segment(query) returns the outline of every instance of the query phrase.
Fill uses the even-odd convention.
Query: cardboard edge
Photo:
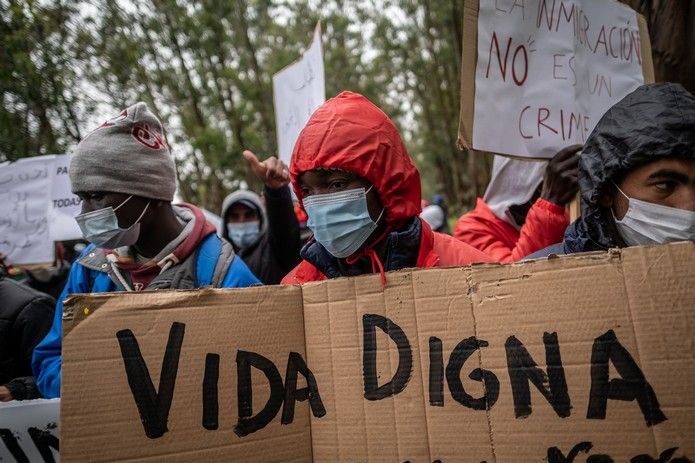
[[[635,12],[637,18],[638,28],[640,36],[640,50],[642,61],[642,66],[644,82],[646,84],[655,83],[655,77],[650,37],[648,27],[645,17],[639,13]]]
[[[111,293],[103,293],[99,294],[80,294],[70,295],[63,301],[62,326],[62,334],[63,340],[83,321],[89,316],[91,316],[107,302]],[[87,307],[83,307],[82,310],[78,310],[78,305],[85,300],[89,300],[91,304]]]
[[[477,64],[478,22],[479,0],[464,0],[463,36],[460,78],[460,110],[457,143],[458,148],[462,150],[472,149],[473,145],[472,139],[474,118],[475,86],[475,76]]]

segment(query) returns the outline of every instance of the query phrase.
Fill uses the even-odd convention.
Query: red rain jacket
[[[336,168],[352,172],[367,179],[377,191],[385,211],[384,216],[387,223],[387,233],[399,229],[421,212],[421,190],[419,173],[411,160],[396,128],[390,119],[378,108],[363,96],[349,92],[343,92],[317,109],[301,132],[295,145],[290,166],[290,173],[294,189],[301,205],[303,198],[302,190],[298,187],[298,177],[304,172],[319,168]],[[490,258],[483,253],[446,235],[433,232],[423,221],[417,264],[420,268],[440,266],[461,266],[476,262],[490,262]],[[318,269],[306,261],[302,262],[282,280],[282,284],[297,284],[327,279]]]
[[[457,222],[454,231],[455,238],[482,251],[497,262],[514,262],[548,246],[562,241],[565,230],[569,224],[565,209],[560,206],[539,198],[529,210],[524,226],[519,230],[496,216],[482,199],[478,198],[475,209],[461,216]]]

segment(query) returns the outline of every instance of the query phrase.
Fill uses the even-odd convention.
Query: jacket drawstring
[[[120,283],[126,291],[131,292],[134,291],[127,282],[121,273],[117,265],[117,261],[118,257],[114,254],[107,254],[106,257],[110,265],[112,271]]]
[[[112,253],[105,255],[110,265],[111,270],[119,282],[125,290],[131,292],[135,290],[127,283],[117,264],[118,256]],[[171,253],[155,264],[160,267],[159,275],[174,265],[179,264],[179,259],[172,253]]]
[[[159,273],[160,274],[162,273],[174,265],[179,264],[179,260],[174,254],[173,252],[162,259],[161,261],[157,262],[157,264],[161,269]]]
[[[346,258],[346,262],[351,265],[364,256],[369,256],[372,267],[372,273],[377,273],[377,269],[380,274],[382,287],[382,290],[385,289],[386,280],[384,267],[382,262],[374,248],[378,243],[385,239],[389,232],[384,232],[381,236],[372,243],[369,247],[354,255]]]

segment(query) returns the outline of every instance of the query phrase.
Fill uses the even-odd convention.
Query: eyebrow
[[[688,175],[681,172],[676,171],[667,169],[663,169],[655,172],[649,175],[648,180],[665,179],[669,179],[678,181],[684,183],[688,183],[689,179]]]

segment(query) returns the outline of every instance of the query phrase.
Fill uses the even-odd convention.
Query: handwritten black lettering
[[[610,330],[603,335],[596,338],[593,344],[591,362],[591,387],[587,415],[588,419],[605,419],[608,399],[626,401],[637,401],[646,423],[650,427],[667,420],[659,405],[655,392],[630,354],[619,342],[613,330]],[[609,361],[612,362],[621,378],[609,379]]]
[[[210,430],[214,430],[218,429],[218,417],[219,413],[218,392],[219,367],[220,359],[219,354],[207,353],[205,361],[205,366],[202,390],[203,409],[202,418],[202,424],[205,429]]]
[[[238,421],[234,429],[235,435],[243,437],[265,427],[277,414],[283,402],[284,390],[282,379],[275,365],[268,358],[256,353],[239,350],[236,356],[238,381],[237,385]],[[270,388],[270,395],[263,409],[254,416],[252,408],[253,402],[251,371],[251,367],[261,370],[267,378]]]
[[[28,433],[42,458],[45,463],[55,463],[55,459],[53,455],[52,448],[59,452],[59,439],[48,430],[44,430],[33,427],[29,427]]]
[[[476,410],[483,410],[491,408],[496,402],[499,396],[499,381],[496,375],[490,371],[479,368],[474,369],[469,375],[469,378],[483,383],[485,394],[479,398],[474,398],[469,394],[465,390],[460,377],[461,370],[466,360],[478,349],[489,345],[487,341],[482,340],[478,340],[474,337],[470,337],[460,342],[454,349],[447,364],[446,373],[447,380],[452,397],[461,404],[469,408]]]
[[[0,431],[0,438],[7,448],[9,452],[16,461],[18,463],[29,463],[29,460],[19,444],[17,437],[13,434],[11,430],[3,427]]]
[[[533,359],[523,344],[515,336],[510,336],[505,343],[508,371],[511,384],[516,418],[520,418],[528,416],[532,413],[529,381],[534,384],[551,405],[553,409],[559,416],[564,418],[570,416],[571,404],[564,371],[562,364],[557,335],[556,333],[544,333],[543,338],[546,354],[547,373],[542,370]]]
[[[429,401],[431,406],[444,406],[443,391],[443,379],[444,371],[442,349],[442,343],[440,339],[436,337],[429,337],[429,357],[430,361],[429,374]]]
[[[119,331],[116,334],[119,343],[129,385],[139,413],[147,437],[154,439],[163,436],[168,430],[167,425],[176,379],[181,348],[183,341],[185,329],[185,323],[174,322],[171,327],[165,353],[163,358],[158,391],[155,390],[152,380],[136,339],[132,331],[128,329]]]
[[[364,339],[363,356],[364,397],[368,400],[380,400],[397,394],[404,390],[410,380],[413,364],[412,351],[408,340],[404,332],[399,326],[389,319],[380,315],[366,314],[363,317],[363,335]],[[378,387],[376,360],[376,326],[387,334],[396,345],[399,355],[399,361],[397,369],[391,381]]]
[[[325,415],[326,411],[320,396],[317,383],[314,376],[299,353],[291,352],[288,359],[285,380],[285,391],[283,411],[281,420],[282,424],[291,424],[294,416],[295,402],[309,400],[310,407],[313,415],[316,417],[321,417]],[[297,376],[298,371],[304,376],[307,382],[307,388],[296,389]]]

